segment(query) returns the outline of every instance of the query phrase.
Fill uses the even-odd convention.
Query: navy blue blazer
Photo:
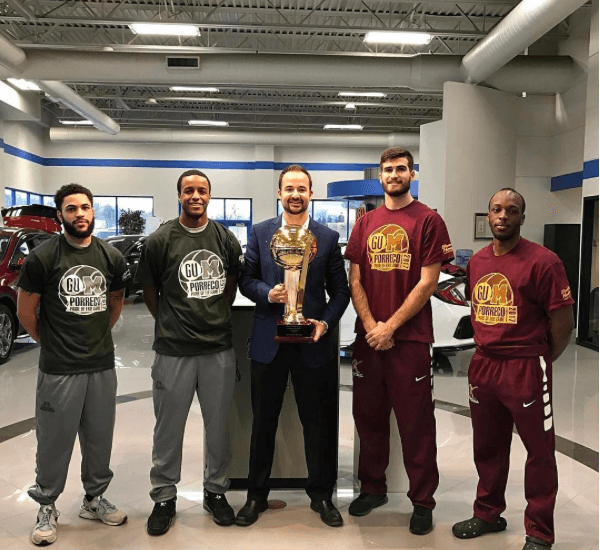
[[[316,343],[298,344],[304,363],[309,367],[320,367],[332,358],[331,332],[338,323],[350,301],[350,292],[344,262],[338,242],[340,234],[310,218],[309,228],[316,237],[318,245],[317,255],[309,265],[303,304],[303,317],[325,321],[330,329]],[[272,363],[280,345],[275,340],[277,320],[284,315],[284,304],[268,303],[268,292],[276,285],[283,282],[283,270],[274,263],[269,251],[269,243],[275,231],[281,227],[282,220],[281,216],[253,225],[245,256],[245,269],[239,280],[240,293],[256,303],[250,347],[250,356],[252,360],[267,364]],[[325,290],[330,298],[327,302]]]

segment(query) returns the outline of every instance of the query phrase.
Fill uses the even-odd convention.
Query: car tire
[[[16,335],[16,328],[15,319],[10,309],[6,305],[0,304],[0,364],[5,363],[9,358],[12,351]]]

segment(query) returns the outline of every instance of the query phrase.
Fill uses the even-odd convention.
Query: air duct
[[[45,50],[28,49],[27,64],[22,69],[19,77],[36,80],[55,80],[93,84],[134,85],[228,85],[253,87],[272,86],[300,88],[307,85],[328,87],[338,90],[349,88],[408,88],[419,91],[442,91],[444,82],[449,81],[462,82],[460,71],[462,56],[422,54],[410,57],[382,57],[293,55],[287,54],[218,54],[202,55],[201,69],[197,71],[167,69],[164,55],[151,53],[98,52]],[[518,61],[519,68],[525,67],[544,75],[543,86],[529,78],[529,90],[533,93],[559,93],[567,90],[578,68],[570,57],[550,56],[528,56]],[[499,82],[497,88],[510,94],[525,91],[521,86],[510,88]],[[513,64],[509,63],[504,69],[509,77]]]
[[[85,99],[83,98],[62,82],[56,81],[40,80],[36,82],[40,89],[59,101],[64,105],[92,122],[96,128],[111,135],[119,134],[120,128],[119,124]]]
[[[461,75],[464,81],[471,84],[479,84],[495,73],[502,67],[549,31],[586,2],[586,0],[522,0],[487,36],[464,57],[460,69]]]
[[[85,129],[59,128],[50,128],[50,139],[54,142],[100,142],[123,143],[189,143],[212,144],[266,145],[287,146],[333,146],[356,147],[375,147],[384,148],[392,146],[401,146],[414,149],[419,147],[420,139],[418,133],[392,133],[388,134],[311,132],[256,132],[229,130],[185,130],[181,129],[171,130],[144,130],[124,129],[118,135],[112,136]]]
[[[15,77],[24,78],[30,80],[36,80],[40,89],[59,101],[64,105],[92,122],[97,129],[113,135],[119,132],[121,126],[63,83],[55,80],[42,80],[25,77],[22,73],[22,67],[25,61],[29,61],[25,52],[4,37],[0,35],[0,63],[5,69],[5,75],[1,78]]]

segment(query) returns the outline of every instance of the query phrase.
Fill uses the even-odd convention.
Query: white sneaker
[[[99,520],[107,525],[115,526],[123,524],[127,520],[127,516],[124,511],[119,509],[107,500],[102,495],[94,497],[90,502],[84,496],[79,515],[81,518],[88,519]]]
[[[59,513],[56,509],[54,504],[41,505],[37,516],[37,522],[31,534],[31,542],[36,545],[43,546],[49,545],[55,542],[57,538],[57,521]]]

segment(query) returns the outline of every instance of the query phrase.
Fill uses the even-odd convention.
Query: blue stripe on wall
[[[583,179],[588,179],[596,177],[599,177],[599,159],[592,159],[594,160],[585,161],[583,169]]]
[[[551,178],[551,192],[567,189],[582,187],[583,183],[583,171],[558,176]]]

